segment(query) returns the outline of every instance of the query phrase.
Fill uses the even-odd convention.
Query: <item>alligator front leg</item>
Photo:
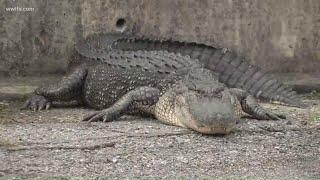
[[[64,78],[58,83],[53,85],[49,85],[48,87],[41,87],[36,89],[31,97],[24,104],[21,109],[26,109],[39,110],[48,109],[52,106],[58,107],[65,106],[72,106],[80,104],[81,100],[82,86],[86,76],[87,70],[83,68],[79,67],[69,75]]]
[[[145,106],[150,106],[150,107],[155,104],[158,100],[160,95],[160,93],[159,89],[154,88],[150,87],[140,87],[128,92],[128,93],[123,96],[115,103],[110,107],[106,109],[99,111],[97,111],[84,117],[83,121],[95,122],[96,121],[101,121],[105,122],[114,120],[118,118],[125,113],[131,111],[128,109],[134,109],[134,103],[142,103],[144,107]]]
[[[276,114],[260,106],[257,102],[255,98],[251,95],[249,95],[244,91],[240,89],[233,88],[231,89],[230,90],[231,94],[235,95],[238,99],[239,100],[243,111],[248,114],[252,116],[257,119],[262,120],[279,120],[287,118],[284,115],[280,114]]]

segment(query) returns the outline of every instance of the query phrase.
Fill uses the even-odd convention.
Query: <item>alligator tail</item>
[[[285,85],[281,83],[274,77],[270,74],[260,69],[259,67],[249,64],[248,60],[232,52],[227,51],[223,49],[220,49],[213,54],[211,58],[207,59],[205,67],[209,69],[213,70],[219,74],[219,80],[224,83],[229,87],[235,87],[240,88],[255,96],[256,98],[268,101],[274,103],[278,103],[289,106],[302,107],[306,107],[301,101],[299,96],[290,87]]]
[[[289,106],[300,107],[302,108],[307,106],[301,101],[301,98],[290,87],[285,85],[281,83],[274,77],[269,73],[256,66],[250,64],[248,60],[243,57],[236,54],[225,49],[217,49],[210,54],[208,48],[204,48],[198,57],[193,56],[199,60],[204,63],[206,68],[210,69],[218,73],[219,77],[219,81],[225,83],[229,87],[233,87],[240,88],[255,96],[256,98],[274,103],[277,103]]]

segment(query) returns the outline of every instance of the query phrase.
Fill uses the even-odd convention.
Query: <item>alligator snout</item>
[[[215,98],[202,97],[198,97],[193,94],[185,94],[177,96],[176,113],[181,122],[186,126],[201,133],[206,134],[229,134],[235,126],[236,122],[236,117],[234,113],[233,107],[231,103],[223,102],[219,99]]]

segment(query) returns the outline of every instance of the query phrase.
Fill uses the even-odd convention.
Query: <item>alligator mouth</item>
[[[229,134],[232,130],[236,124],[236,120],[233,109],[232,104],[224,102],[216,98],[208,97],[204,97],[200,96],[194,92],[189,92],[177,96],[176,98],[175,111],[176,115],[185,126],[203,134]]]

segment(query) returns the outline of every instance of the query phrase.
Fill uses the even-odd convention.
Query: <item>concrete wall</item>
[[[127,29],[134,27],[137,33],[141,34],[165,37],[173,37],[180,40],[203,42],[230,48],[244,54],[252,60],[252,62],[268,70],[276,72],[320,72],[320,0],[314,0],[186,0],[69,0],[64,1],[42,0],[0,0],[0,75],[31,75],[62,72],[66,69],[66,62],[71,52],[74,41],[91,33],[116,31],[116,23],[119,18],[125,18]],[[34,12],[9,12],[4,8],[17,7],[34,7]]]

